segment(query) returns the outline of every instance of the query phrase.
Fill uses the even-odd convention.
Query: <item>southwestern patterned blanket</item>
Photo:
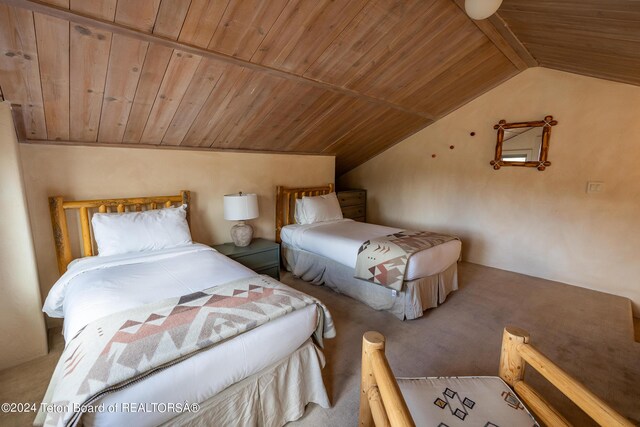
[[[406,268],[410,257],[416,253],[453,240],[460,240],[456,237],[448,235],[424,231],[414,231],[404,230],[393,234],[365,241],[359,249],[355,269],[355,277],[400,291],[405,280]]]
[[[319,321],[313,338],[322,346],[322,338],[334,338],[335,330],[330,313],[320,301],[286,286],[266,276],[255,276],[179,297],[165,300],[110,315],[85,326],[67,345],[59,361],[44,399],[44,403],[54,408],[68,408],[63,411],[40,412],[34,424],[52,426],[75,426],[80,421],[84,406],[90,405],[104,395],[121,389],[132,383],[236,336],[293,311],[313,304],[317,304]]]

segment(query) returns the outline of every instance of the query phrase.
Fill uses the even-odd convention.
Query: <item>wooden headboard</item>
[[[73,260],[71,249],[71,242],[67,222],[66,211],[78,209],[82,240],[82,257],[93,256],[94,252],[90,216],[91,212],[96,210],[101,213],[114,212],[120,213],[161,208],[187,204],[187,221],[190,222],[190,192],[185,190],[174,196],[161,196],[77,201],[65,201],[62,196],[50,197],[49,201],[58,267],[61,274],[65,272],[69,263]]]
[[[304,196],[315,196],[328,194],[334,191],[334,184],[330,183],[324,186],[312,187],[303,187],[295,188],[278,186],[276,196],[276,242],[281,243],[280,232],[284,226],[295,223],[294,215],[295,211],[295,200],[300,199]]]

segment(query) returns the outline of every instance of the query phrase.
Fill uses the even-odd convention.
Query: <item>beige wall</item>
[[[206,244],[214,244],[230,241],[229,230],[234,223],[223,219],[222,203],[224,194],[240,191],[258,193],[260,217],[249,222],[255,227],[255,236],[273,239],[275,235],[275,190],[277,185],[313,185],[319,182],[334,182],[334,157],[320,156],[260,154],[149,149],[30,145],[20,144],[26,190],[30,210],[43,300],[58,276],[47,199],[51,195],[62,195],[70,199],[125,197],[152,195],[177,194],[181,189],[192,190],[192,232],[194,240]]]
[[[371,160],[341,178],[342,185],[368,189],[368,221],[404,227],[448,231],[462,236],[465,259],[472,262],[630,297],[637,315],[640,311],[640,88],[633,86],[541,68],[532,68],[520,74]],[[553,165],[543,172],[527,168],[505,168],[495,172],[489,164],[494,154],[495,132],[491,127],[500,120],[515,121],[541,120],[548,113],[560,122],[553,128],[549,158]],[[600,194],[586,194],[587,181],[604,181],[606,190]]]
[[[2,347],[0,354],[0,370],[43,355],[47,353],[47,342],[43,315],[41,311],[40,296],[32,236],[27,211],[27,202],[24,196],[18,149],[9,102],[1,102],[0,108],[0,205],[4,208],[0,218],[0,340]]]

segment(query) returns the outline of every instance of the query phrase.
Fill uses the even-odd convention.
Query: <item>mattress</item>
[[[45,302],[44,311],[55,317],[65,316],[63,334],[67,342],[88,323],[109,314],[167,298],[179,296],[253,275],[254,272],[204,245],[194,244],[181,247],[142,254],[84,258],[70,265],[69,269],[52,288]],[[210,398],[231,385],[290,355],[308,339],[315,329],[317,321],[317,306],[313,305],[291,313],[220,344],[118,391],[103,397],[96,404],[144,404],[201,402]],[[85,425],[97,426],[116,425],[152,426],[164,422],[177,415],[170,412],[120,412],[88,414],[83,417]]]
[[[351,268],[355,269],[358,251],[362,243],[370,239],[388,235],[402,230],[401,229],[354,221],[349,219],[343,219],[312,224],[294,224],[285,226],[281,231],[281,240],[291,247],[323,256]],[[413,280],[434,275],[442,272],[459,259],[461,250],[461,242],[457,239],[416,253],[410,257],[407,266],[405,280]]]

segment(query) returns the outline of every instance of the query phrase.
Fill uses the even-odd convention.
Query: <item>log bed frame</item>
[[[515,392],[519,397],[545,425],[557,427],[572,425],[538,393],[524,382],[524,372],[527,364],[536,370],[600,425],[610,427],[616,426],[633,427],[632,423],[618,413],[606,403],[561,369],[529,343],[529,333],[519,328],[508,326],[503,330],[499,375]],[[385,355],[385,337],[377,332],[366,332],[363,337],[361,383],[359,418],[359,427],[387,426],[398,427],[416,426],[414,422]]]
[[[162,208],[185,204],[187,208],[187,220],[190,224],[190,191],[184,190],[177,195],[171,196],[158,196],[129,198],[67,201],[61,196],[49,197],[49,202],[59,274],[65,273],[69,264],[73,259],[69,234],[66,217],[66,210],[79,209],[82,242],[82,257],[93,256],[94,252],[90,216],[90,210],[96,210],[101,213],[113,212],[118,213],[124,213],[128,211],[140,211],[144,210]]]
[[[316,196],[328,194],[334,191],[334,184],[330,183],[324,186],[310,187],[300,187],[296,188],[290,187],[277,186],[276,197],[276,242],[281,244],[281,239],[280,234],[283,227],[295,223],[295,200],[300,199],[305,196]]]

